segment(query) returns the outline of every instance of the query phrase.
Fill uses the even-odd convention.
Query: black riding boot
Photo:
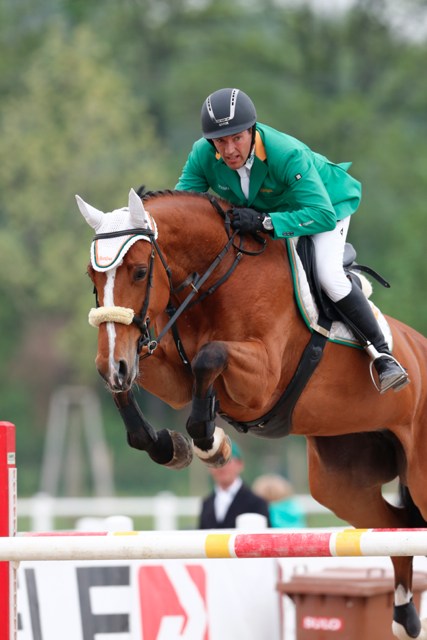
[[[392,388],[397,392],[409,383],[408,374],[392,355],[368,301],[358,286],[352,283],[352,290],[346,297],[335,303],[339,311],[349,322],[350,329],[354,327],[355,335],[360,340],[372,359],[378,375],[379,385],[380,394]]]

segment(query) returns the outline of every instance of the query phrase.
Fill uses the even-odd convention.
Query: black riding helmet
[[[211,140],[225,136],[232,135],[251,128],[256,123],[257,117],[255,107],[251,99],[241,90],[234,88],[225,88],[210,94],[203,104],[201,114],[201,119],[203,135],[206,139]]]

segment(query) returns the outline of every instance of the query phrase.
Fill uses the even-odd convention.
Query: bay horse
[[[393,337],[393,354],[408,369],[412,383],[398,393],[379,394],[370,380],[367,355],[361,350],[326,341],[321,357],[318,345],[309,352],[307,360],[320,360],[303,384],[294,384],[311,336],[295,301],[287,242],[265,237],[262,245],[252,236],[239,237],[230,229],[230,205],[207,194],[167,191],[148,193],[141,198],[131,189],[128,207],[104,214],[76,196],[80,211],[95,231],[88,271],[96,292],[97,308],[92,310],[88,320],[98,328],[97,368],[112,395],[124,421],[130,446],[146,451],[154,461],[177,470],[189,464],[194,451],[208,465],[222,465],[229,457],[229,438],[214,423],[218,414],[237,429],[264,438],[280,438],[290,433],[306,436],[310,492],[316,500],[356,528],[400,528],[424,526],[427,518],[427,485],[424,468],[427,457],[426,419],[427,413],[427,340],[420,333],[393,318],[387,318]],[[394,556],[395,589],[392,631],[399,640],[427,640],[427,620],[421,622],[412,601],[412,558]],[[141,412],[131,391],[137,384],[178,410],[190,403],[186,435],[165,429],[156,432]],[[381,486],[397,477],[401,481],[403,501],[400,507],[388,503],[382,496]]]

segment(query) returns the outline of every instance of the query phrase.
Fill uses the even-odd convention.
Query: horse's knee
[[[215,376],[224,369],[228,359],[227,350],[225,344],[220,342],[214,341],[203,346],[192,361],[192,369],[196,379],[200,378],[203,379],[213,373]]]

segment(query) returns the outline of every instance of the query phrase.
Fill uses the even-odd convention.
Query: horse
[[[408,369],[412,383],[398,393],[378,394],[369,375],[368,358],[362,348],[353,348],[325,339],[325,345],[307,349],[313,335],[324,336],[307,328],[296,302],[287,241],[275,240],[267,235],[239,236],[230,227],[231,204],[212,195],[166,190],[139,195],[131,189],[128,206],[105,214],[76,196],[80,212],[97,233],[91,245],[91,262],[87,270],[95,288],[97,305],[89,314],[89,322],[98,328],[97,367],[125,423],[129,445],[147,452],[153,461],[176,470],[190,464],[193,452],[208,465],[221,465],[229,458],[229,437],[214,422],[218,415],[239,431],[266,438],[281,438],[290,433],[306,437],[310,493],[316,500],[355,528],[400,528],[424,526],[427,518],[427,488],[423,466],[427,457],[427,439],[424,435],[427,418],[427,339],[398,320],[386,316],[393,338],[393,354]],[[399,640],[427,640],[427,620],[421,621],[412,600],[412,557],[393,557],[395,584],[392,631]],[[135,400],[132,389],[136,384],[177,409],[190,405],[187,435],[166,429],[157,430],[147,421]],[[384,500],[381,487],[398,477],[402,488],[402,503],[399,507]],[[302,384],[299,371],[316,360]]]

